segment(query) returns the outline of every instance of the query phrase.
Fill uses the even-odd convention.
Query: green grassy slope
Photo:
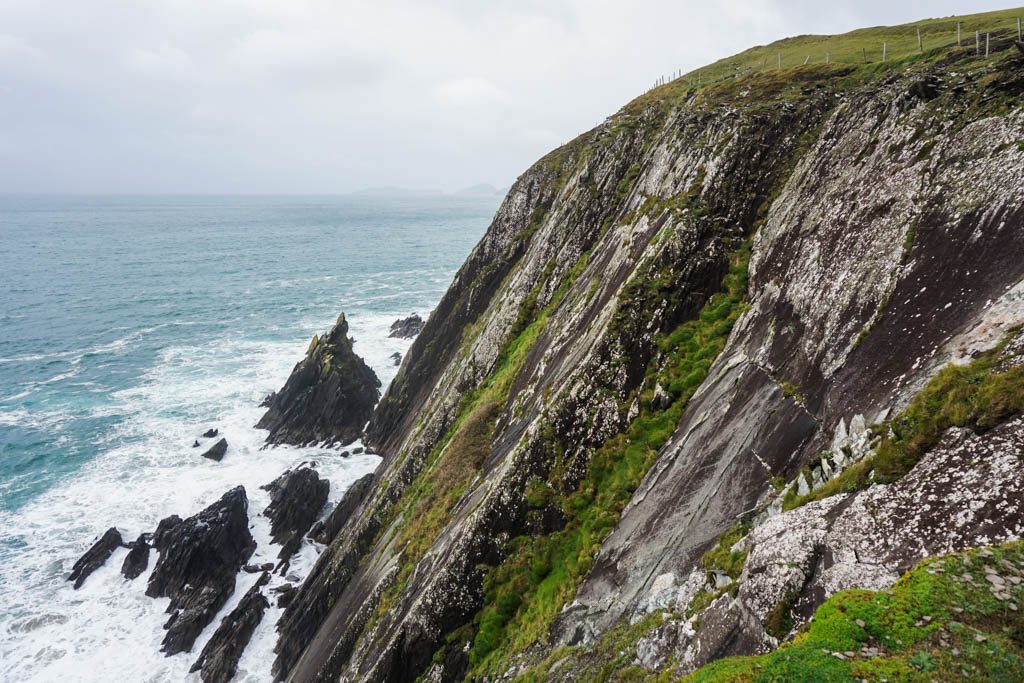
[[[960,24],[961,49],[973,53],[976,48],[976,32],[980,33],[980,48],[984,56],[986,33],[991,34],[991,40],[1017,37],[1017,17],[1024,18],[1024,7],[999,11],[924,20],[902,25],[866,28],[839,35],[806,35],[783,39],[764,46],[757,46],[686,74],[680,79],[688,84],[696,84],[699,73],[701,84],[707,84],[742,73],[778,70],[780,57],[783,70],[804,65],[822,65],[827,63],[839,65],[861,65],[882,62],[885,43],[887,61],[896,61],[938,49],[946,49],[957,45],[957,25]],[[922,48],[918,47],[918,30],[921,34]]]

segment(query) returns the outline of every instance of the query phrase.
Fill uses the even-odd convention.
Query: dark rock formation
[[[415,313],[406,318],[397,320],[391,325],[390,330],[389,337],[393,338],[410,339],[418,335],[422,330],[425,324],[423,320],[419,315]]]
[[[222,621],[191,668],[190,672],[199,671],[201,679],[206,683],[226,683],[234,677],[240,657],[260,622],[269,603],[261,590],[270,580],[270,573],[264,573],[243,597],[238,604]]]
[[[401,365],[402,357],[401,353],[397,352],[393,352],[390,357],[392,359],[394,367],[398,367]]]
[[[272,570],[274,566],[274,563],[265,563],[261,565],[248,564],[243,567],[243,571],[247,573],[252,573],[267,572]]]
[[[219,432],[218,428],[212,428],[204,432],[202,436],[205,438],[213,438],[218,436]]]
[[[271,502],[264,511],[264,515],[271,520],[271,534],[273,542],[283,545],[278,556],[283,561],[287,561],[298,549],[304,535],[316,520],[327,501],[330,488],[330,482],[320,478],[317,472],[310,467],[301,466],[285,472],[272,482],[262,487],[270,493]]]
[[[350,443],[361,435],[379,397],[380,383],[373,371],[353,352],[345,316],[341,314],[332,330],[321,339],[314,336],[304,359],[296,365],[283,388],[273,396],[268,410],[256,426],[270,431],[267,443],[304,445],[309,443],[334,442]]]
[[[263,398],[259,404],[259,407],[265,408],[270,406],[273,402],[276,397],[277,392],[272,392]]]
[[[201,445],[199,441],[198,440],[194,440],[194,442],[192,446],[193,448],[197,448]]]
[[[170,515],[160,521],[152,537],[152,544],[158,551],[162,551],[166,545],[169,537],[169,533],[184,521],[177,515]]]
[[[196,515],[183,520],[173,517],[163,520],[154,536],[154,545],[160,552],[145,593],[151,597],[171,597],[168,612],[172,615],[165,627],[168,631],[163,641],[162,650],[169,655],[190,650],[197,636],[213,618],[234,590],[236,575],[252,554],[256,545],[249,531],[247,511],[248,502],[244,488],[240,486],[227,492],[217,501]]]
[[[228,449],[228,443],[225,438],[222,438],[206,451],[207,452],[202,453],[202,457],[220,462]]]
[[[130,549],[124,560],[121,570],[122,575],[127,579],[132,580],[140,575],[148,568],[149,562],[150,546],[149,544],[150,534],[141,534],[134,542],[129,544]]]
[[[278,596],[276,605],[280,608],[286,608],[290,605],[298,590],[294,585],[295,584],[286,583],[274,589],[274,591]]]
[[[68,578],[69,581],[74,581],[74,588],[79,589],[88,576],[105,563],[114,551],[123,545],[122,537],[116,528],[111,527],[91,546],[73,566],[72,571]]]
[[[350,486],[329,516],[323,522],[317,522],[310,531],[309,537],[322,544],[330,544],[335,537],[371,489],[373,481],[373,473],[363,476]]]

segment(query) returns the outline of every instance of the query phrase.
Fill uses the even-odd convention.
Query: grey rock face
[[[955,428],[904,477],[891,485],[877,485],[857,494],[833,496],[770,518],[756,527],[742,543],[750,550],[735,598],[726,594],[687,621],[669,621],[640,641],[636,656],[645,667],[655,670],[671,659],[682,664],[684,673],[721,656],[762,653],[773,649],[779,642],[763,630],[769,614],[782,601],[790,600],[795,631],[827,597],[851,587],[878,590],[890,587],[903,573],[925,558],[1020,537],[1024,530],[1024,499],[1021,495],[1021,483],[1024,479],[1024,419],[1018,417],[982,435]],[[692,595],[661,607],[684,613]]]
[[[654,339],[697,315],[728,269],[728,256],[754,231],[747,309],[601,549],[583,583],[531,656],[543,656],[559,644],[589,645],[612,627],[656,609],[683,608],[708,584],[698,560],[735,521],[760,512],[763,529],[786,518],[793,566],[772,574],[779,588],[799,590],[801,611],[838,585],[884,585],[905,561],[878,548],[878,567],[845,565],[828,539],[845,520],[835,502],[780,515],[773,478],[810,491],[869,453],[873,439],[866,417],[899,411],[939,366],[999,336],[985,332],[1017,315],[1011,292],[1024,272],[1024,155],[1015,142],[1024,138],[1024,114],[977,114],[978,85],[944,72],[943,89],[915,88],[930,74],[910,72],[846,91],[827,73],[810,70],[799,88],[751,100],[738,89],[699,93],[667,110],[636,105],[535,165],[514,185],[492,224],[415,342],[370,422],[366,439],[384,457],[371,489],[345,520],[281,619],[276,672],[297,679],[410,680],[427,671],[432,680],[460,679],[467,662],[455,652],[433,659],[450,634],[470,622],[483,603],[484,568],[502,563],[511,537],[545,531],[533,523],[523,497],[529,479],[550,475],[552,439],[564,449],[561,485],[571,491],[586,473],[591,454],[638,415],[640,393],[666,401],[645,379],[647,364],[665,361]],[[527,322],[552,305],[501,406],[487,457],[408,578],[400,584],[402,497],[457,419],[462,398],[483,385]],[[665,624],[637,655],[656,668],[669,657],[684,657],[693,667],[714,657],[774,646],[761,625],[767,603],[723,595],[695,622]],[[1006,537],[1017,523],[1004,504],[1016,485],[1003,475],[989,531],[978,518],[963,528],[963,538]],[[885,499],[894,520],[911,513],[906,505],[933,506],[892,484]],[[750,561],[770,565],[772,542],[757,545],[756,532],[749,537]],[[920,519],[927,542],[911,552],[940,552],[939,529]],[[997,474],[963,461],[965,481]],[[388,609],[370,619],[383,592],[391,590]],[[740,597],[753,590],[750,575],[734,583]],[[961,500],[932,517],[962,516]]]
[[[379,397],[380,382],[374,373],[353,350],[348,334],[348,323],[342,313],[335,325],[322,339],[314,337],[304,359],[297,364],[283,388],[268,398],[268,409],[256,426],[270,431],[268,443],[302,445],[327,442],[350,443],[360,437]]]

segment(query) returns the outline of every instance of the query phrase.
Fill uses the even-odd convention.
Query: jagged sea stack
[[[348,324],[343,312],[334,326],[323,338],[313,337],[305,358],[296,365],[283,388],[268,399],[268,409],[256,427],[270,430],[267,443],[301,445],[326,442],[350,443],[360,437],[363,427],[370,418],[379,396],[380,381],[362,359],[354,353],[348,334]]]

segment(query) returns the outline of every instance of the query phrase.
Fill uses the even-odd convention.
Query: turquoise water
[[[352,480],[376,467],[376,456],[342,459],[332,450],[286,447],[262,450],[265,432],[254,429],[262,396],[281,386],[313,334],[327,329],[344,309],[357,349],[386,384],[396,371],[389,355],[406,351],[410,342],[386,338],[389,324],[401,315],[430,312],[494,214],[496,197],[294,197],[0,197],[0,595],[0,680],[100,680],[115,666],[123,680],[181,680],[193,656],[163,657],[158,653],[164,603],[143,596],[145,575],[128,584],[119,577],[119,555],[75,592],[64,579],[73,561],[105,528],[117,524],[126,540],[151,529],[166,514],[193,514],[237,483],[247,486],[258,556],[274,557],[259,511],[265,504],[259,487],[299,461],[316,459],[336,501]],[[272,608],[243,659],[238,680],[267,680],[276,614]],[[199,458],[191,442],[208,427],[218,427],[232,445],[221,464]],[[300,575],[315,562],[316,548],[308,547],[292,565]],[[235,596],[245,591],[243,576]]]
[[[0,507],[14,509],[111,445],[111,427],[125,419],[118,393],[137,385],[167,349],[199,349],[222,340],[247,340],[256,343],[303,342],[345,310],[357,328],[370,316],[426,313],[436,302],[493,213],[495,200],[435,197],[408,199],[356,198],[116,198],[0,197]],[[194,390],[200,394],[206,377],[196,376]],[[240,359],[224,357],[226,367]]]

